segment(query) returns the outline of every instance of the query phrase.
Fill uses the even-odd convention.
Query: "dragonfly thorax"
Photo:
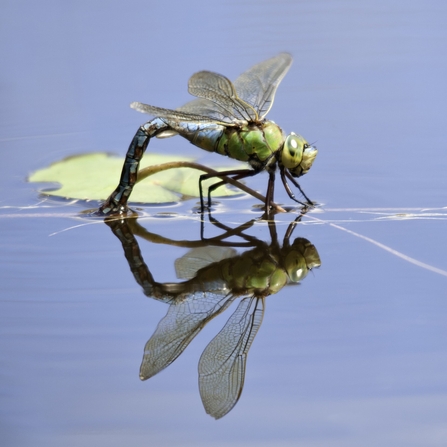
[[[281,128],[272,121],[266,121],[259,123],[250,123],[240,127],[227,127],[217,143],[215,150],[219,154],[228,156],[234,159],[247,162],[256,170],[262,170],[272,163],[276,163],[276,154],[281,150],[284,143],[285,136]]]
[[[278,292],[288,283],[287,273],[266,247],[263,247],[248,251],[239,256],[222,261],[219,265],[220,275],[234,294],[251,294],[259,298],[265,297]]]

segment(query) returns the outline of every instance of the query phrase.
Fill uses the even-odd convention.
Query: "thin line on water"
[[[84,226],[88,226],[94,224],[101,224],[104,222],[101,220],[102,221],[98,220],[97,221],[93,221],[87,222],[72,226],[56,232],[49,234],[49,237],[51,237],[67,231],[79,228]]]
[[[306,217],[319,222],[328,224],[333,227],[348,233],[361,239],[365,240],[382,249],[410,263],[425,269],[441,275],[447,277],[447,271],[430,265],[417,260],[394,249],[375,240],[338,225],[333,223],[329,223],[308,214]]]

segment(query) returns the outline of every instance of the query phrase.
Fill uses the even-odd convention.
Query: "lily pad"
[[[70,157],[54,163],[47,167],[37,171],[28,178],[29,182],[57,182],[61,186],[56,189],[43,189],[39,191],[44,194],[72,199],[91,200],[105,200],[117,186],[123,163],[123,159],[106,153],[91,153]],[[168,170],[149,176],[135,185],[131,198],[131,202],[144,203],[160,203],[177,202],[184,196],[199,197],[198,178],[204,172],[186,167]],[[146,153],[140,164],[140,169],[154,165],[176,161],[192,161],[192,158]],[[225,186],[216,189],[215,196],[227,196],[241,193]],[[203,183],[206,191],[209,185],[220,180],[213,179]],[[214,168],[221,171],[226,168]]]

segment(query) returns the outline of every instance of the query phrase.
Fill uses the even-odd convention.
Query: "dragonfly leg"
[[[249,177],[257,174],[259,172],[252,169],[233,169],[235,170],[222,171],[217,174],[204,174],[200,176],[199,181],[199,191],[200,195],[201,211],[203,211],[205,207],[203,197],[202,181],[215,177],[224,176],[229,176],[234,175],[233,180],[239,180],[243,178]],[[208,207],[211,207],[211,192],[221,185],[225,183],[225,181],[222,181],[210,186],[208,190]]]
[[[268,187],[266,195],[266,201],[265,205],[266,211],[267,216],[269,216],[272,206],[274,196],[275,176],[275,172],[270,170],[269,175]]]
[[[237,181],[254,175],[258,173],[258,171],[255,171],[251,169],[247,170],[239,170],[239,175],[236,175],[230,178]],[[208,207],[211,208],[211,196],[212,192],[218,188],[226,183],[226,182],[227,181],[223,180],[220,182],[218,182],[212,185],[208,188]],[[240,171],[244,171],[245,172],[240,172]]]
[[[298,200],[297,200],[290,187],[287,181],[285,172],[286,172],[283,168],[281,171],[281,179],[286,191],[291,199],[300,204],[305,206],[306,204]],[[302,192],[301,188],[299,186],[296,181],[292,178],[294,183],[299,189]],[[307,200],[311,203],[307,197],[303,194]]]
[[[313,206],[314,204],[308,197],[304,192],[298,183],[293,177],[290,173],[289,171],[285,170],[285,174],[289,180],[291,180],[295,187],[297,187],[303,196],[306,200],[308,205],[312,205]],[[284,177],[283,182],[287,192],[288,187],[290,191],[290,188],[287,183],[287,182]],[[298,201],[293,197],[289,194],[291,198],[299,203],[303,204],[302,202]]]
[[[119,183],[114,192],[109,197],[100,207],[96,214],[100,216],[115,215],[119,215],[126,214],[128,210],[127,203],[137,179],[138,171],[140,162],[151,138],[164,130],[169,128],[163,121],[157,118],[141,126],[136,133],[127,151],[121,174]]]
[[[221,181],[216,183],[212,185],[208,188],[208,208],[211,208],[211,196],[212,192],[218,188],[226,183],[225,180],[223,180]],[[233,178],[234,180],[238,180],[234,177]]]

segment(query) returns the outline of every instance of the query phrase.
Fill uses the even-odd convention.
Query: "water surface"
[[[257,446],[442,446],[446,440],[447,383],[446,214],[445,106],[446,102],[446,6],[442,1],[323,2],[174,2],[169,5],[136,1],[106,5],[82,1],[75,4],[25,1],[3,4],[1,17],[0,142],[3,162],[0,166],[1,284],[1,373],[0,436],[4,446],[158,445]],[[119,241],[104,223],[79,217],[79,213],[98,204],[44,199],[25,178],[33,171],[69,155],[102,150],[123,155],[143,117],[127,107],[133,100],[173,108],[189,100],[186,85],[189,75],[204,68],[235,78],[242,70],[283,50],[294,55],[294,65],[280,86],[270,117],[287,131],[299,132],[319,148],[318,159],[301,183],[307,194],[323,205],[298,225],[293,236],[307,238],[317,249],[323,263],[298,286],[290,286],[266,299],[265,317],[248,356],[244,391],[236,407],[218,422],[205,414],[199,395],[197,367],[201,353],[225,323],[234,306],[208,324],[174,363],[147,382],[138,379],[143,347],[168,309],[164,303],[145,297],[131,273]],[[194,200],[168,207],[146,207],[140,223],[150,232],[172,238],[200,239],[200,223]],[[173,263],[188,249],[151,243],[137,237],[144,259],[157,282],[177,282]],[[219,200],[214,217],[233,227],[260,216],[251,197]],[[172,154],[191,154],[207,165],[221,160],[177,138],[152,142],[149,149]],[[279,240],[297,215],[296,211],[276,217]],[[268,225],[259,222],[249,231],[254,237],[268,242]],[[265,192],[267,177],[262,175],[249,180],[249,186]],[[277,185],[276,201],[290,205],[287,194]],[[176,214],[170,218],[156,217],[165,210]],[[218,231],[207,221],[206,235]]]

